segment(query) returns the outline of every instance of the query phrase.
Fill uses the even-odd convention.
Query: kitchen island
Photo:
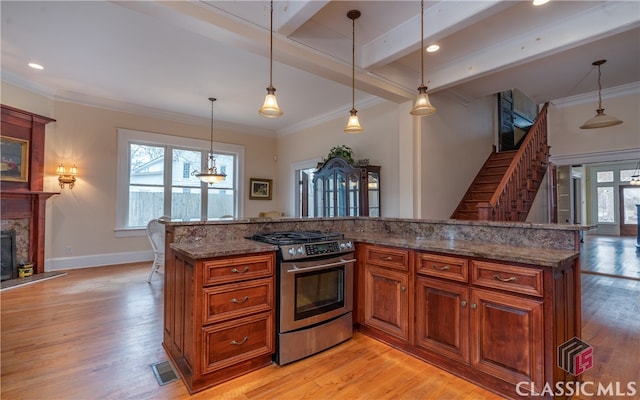
[[[573,381],[576,377],[557,367],[556,347],[574,337],[580,337],[580,276],[579,251],[580,231],[590,229],[583,226],[465,221],[441,221],[360,218],[318,219],[259,219],[228,221],[166,221],[165,328],[163,344],[191,392],[196,392],[268,364],[273,350],[274,266],[277,247],[244,239],[260,232],[311,230],[342,232],[356,244],[355,329],[508,398],[518,398],[517,386],[538,388],[561,381]],[[218,304],[221,295],[227,303],[236,299],[237,310]],[[247,296],[254,302],[240,307],[237,303]]]

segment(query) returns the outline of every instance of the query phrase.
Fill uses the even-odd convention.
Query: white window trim
[[[129,160],[129,142],[142,142],[161,146],[170,145],[183,148],[204,151],[209,149],[211,142],[204,140],[126,129],[118,127],[117,144],[117,160]],[[145,236],[147,230],[138,228],[129,228],[125,226],[128,200],[128,176],[129,166],[128,162],[118,162],[117,171],[116,212],[115,233],[116,237]],[[238,161],[234,184],[237,190],[236,207],[238,211],[238,218],[242,218],[244,213],[244,171],[245,149],[242,145],[214,142],[214,149],[222,152],[237,153]]]
[[[290,208],[289,215],[299,217],[298,212],[300,205],[300,200],[298,196],[299,185],[296,172],[302,169],[317,168],[318,163],[322,162],[322,157],[318,157],[312,159],[296,162],[291,164],[290,175],[292,186]]]

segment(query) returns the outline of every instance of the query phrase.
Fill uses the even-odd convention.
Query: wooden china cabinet
[[[376,217],[381,216],[380,199],[380,166],[356,166],[352,165],[342,157],[334,157],[320,165],[313,178],[314,202],[315,215],[321,217],[367,216]]]

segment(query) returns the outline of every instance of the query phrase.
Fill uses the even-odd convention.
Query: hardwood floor
[[[162,347],[162,277],[156,276],[150,285],[146,283],[150,264],[139,264],[72,270],[65,276],[1,292],[1,383],[0,396],[3,400],[16,399],[324,399],[500,399],[496,395],[360,334],[356,334],[353,339],[320,354],[283,367],[273,365],[189,397],[181,380],[159,387],[149,365],[168,359]],[[638,379],[637,361],[640,357],[639,281],[583,275],[583,339],[594,347],[594,367],[583,375],[586,380],[629,381]]]
[[[581,245],[581,266],[583,273],[595,274],[606,276],[616,276],[631,279],[640,280],[640,248],[636,247],[636,237],[622,236],[584,235],[584,241]]]

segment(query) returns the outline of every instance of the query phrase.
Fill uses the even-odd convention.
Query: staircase
[[[496,152],[495,147],[452,215],[451,219],[506,221],[525,221],[541,182],[547,169],[549,156],[549,147],[547,143],[547,102],[542,109],[520,146],[519,150]]]

